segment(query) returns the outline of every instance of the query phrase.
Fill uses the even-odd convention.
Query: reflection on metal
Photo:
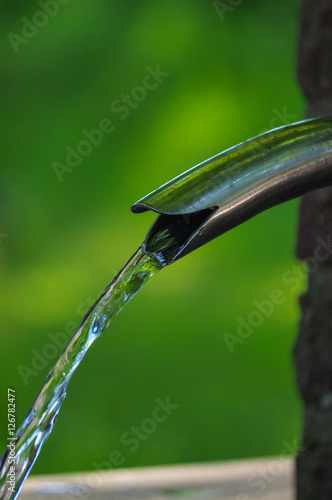
[[[154,233],[154,227],[168,224],[172,219],[186,233],[184,240],[177,252],[169,259],[168,264],[176,260],[265,210],[276,205],[302,195],[307,192],[317,188],[332,184],[332,116],[311,120],[307,120],[270,131],[227,150],[186,171],[140,200],[130,208],[136,214],[150,209],[161,214],[150,230],[146,239],[147,245]]]

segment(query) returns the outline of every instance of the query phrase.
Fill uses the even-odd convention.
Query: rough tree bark
[[[297,255],[300,259],[307,260],[309,269],[308,290],[301,298],[302,316],[299,336],[295,346],[294,353],[298,384],[304,405],[304,424],[302,445],[297,458],[296,486],[298,500],[332,500],[332,494],[332,188],[325,188],[306,195],[303,199],[300,214]],[[332,0],[305,0],[302,10],[300,40],[298,59],[298,78],[308,104],[307,116],[312,117],[324,115],[332,115]],[[316,256],[322,239],[325,243],[325,249],[319,250],[321,258]]]

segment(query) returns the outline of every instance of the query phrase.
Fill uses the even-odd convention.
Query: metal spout
[[[208,242],[269,208],[304,194],[312,190],[332,184],[332,116],[317,119],[307,120],[275,129],[242,143],[219,154],[186,171],[149,194],[132,205],[131,209],[135,214],[150,210],[160,214],[145,238],[144,243],[148,251],[153,251],[156,238],[169,228],[174,242],[170,251],[167,250],[165,258],[167,264],[172,263]]]

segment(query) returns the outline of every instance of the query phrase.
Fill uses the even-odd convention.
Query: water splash
[[[85,316],[74,336],[47,377],[43,387],[32,406],[26,418],[15,436],[15,483],[14,491],[11,491],[8,477],[12,463],[8,447],[0,462],[0,500],[12,500],[17,497],[25,480],[38,456],[44,441],[51,432],[65,396],[68,384],[73,374],[91,345],[102,333],[107,327],[112,319],[140,289],[149,279],[166,265],[165,261],[157,254],[145,254],[143,245],[135,253],[109,285],[98,300]]]

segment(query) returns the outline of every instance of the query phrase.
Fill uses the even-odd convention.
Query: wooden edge
[[[279,457],[221,463],[214,463],[151,467],[132,469],[104,470],[82,473],[30,477],[22,489],[21,498],[45,498],[86,497],[100,498],[101,494],[128,494],[127,498],[135,498],[134,492],[146,492],[202,489],[216,490],[220,491],[219,498],[237,498],[247,500],[254,498],[280,498],[287,500],[293,498],[293,479],[294,469],[292,458]]]

